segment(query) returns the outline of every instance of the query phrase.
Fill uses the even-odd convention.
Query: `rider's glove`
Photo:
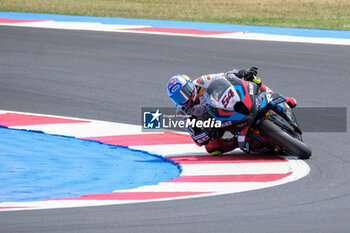
[[[256,67],[252,67],[250,68],[249,68],[243,71],[243,76],[244,80],[248,81],[252,81],[255,75],[256,76],[257,76],[258,70],[258,68]]]
[[[252,67],[250,68],[249,68],[243,71],[243,79],[247,81],[251,81],[256,83],[259,87],[261,85],[261,81],[259,77],[257,76],[258,70],[258,68],[256,67]]]

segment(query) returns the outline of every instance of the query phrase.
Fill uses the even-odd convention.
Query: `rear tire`
[[[309,159],[312,153],[310,147],[287,133],[287,132],[284,131],[270,119],[266,119],[261,123],[260,130],[263,136],[271,141],[272,143],[281,147],[289,153],[293,155],[297,156],[301,159]]]

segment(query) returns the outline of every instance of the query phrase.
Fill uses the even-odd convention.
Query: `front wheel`
[[[290,135],[286,132],[283,130],[271,120],[270,119],[266,119],[261,123],[260,130],[262,135],[272,143],[280,147],[289,154],[291,154],[297,156],[301,159],[309,159],[311,155],[311,148],[307,145]]]

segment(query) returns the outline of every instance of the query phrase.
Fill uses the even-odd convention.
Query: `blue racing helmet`
[[[193,101],[195,100],[196,96],[196,88],[189,77],[187,75],[179,74],[172,77],[167,84],[167,88],[168,94],[169,96],[176,105],[188,105]]]

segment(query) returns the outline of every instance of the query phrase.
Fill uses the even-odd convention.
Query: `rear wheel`
[[[261,123],[260,130],[262,134],[266,139],[270,139],[271,142],[285,150],[288,154],[291,154],[297,156],[301,159],[309,159],[311,155],[311,148],[307,145],[305,144],[301,141],[288,134],[288,133],[283,130],[271,120],[270,119],[266,119]]]

